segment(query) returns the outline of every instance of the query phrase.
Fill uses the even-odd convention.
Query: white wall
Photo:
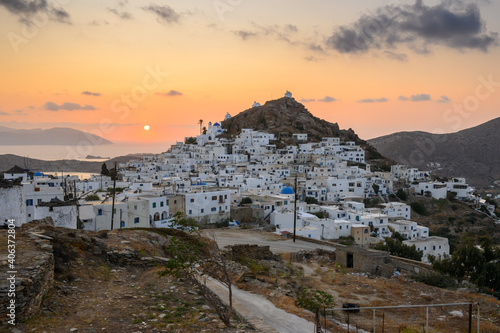
[[[14,224],[19,227],[26,222],[26,198],[24,192],[23,187],[19,185],[20,186],[6,187],[0,187],[0,224],[6,223],[10,218],[15,220]]]

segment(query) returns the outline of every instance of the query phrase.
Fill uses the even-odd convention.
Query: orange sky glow
[[[206,123],[222,120],[227,112],[234,115],[250,107],[255,100],[263,104],[268,100],[281,98],[287,89],[316,116],[355,130],[362,138],[367,139],[400,131],[421,130],[439,133],[455,131],[474,126],[499,116],[500,94],[500,52],[496,32],[500,31],[498,2],[466,1],[461,5],[449,5],[440,1],[402,1],[390,8],[387,1],[356,1],[355,5],[336,1],[247,1],[158,1],[153,3],[125,1],[103,2],[91,0],[83,2],[66,1],[52,4],[34,13],[0,3],[0,125],[14,128],[69,127],[92,132],[112,141],[162,142],[179,140],[199,133],[199,119]],[[391,44],[387,39],[410,23],[407,15],[400,15],[394,20],[400,27],[387,26],[383,19],[383,12],[411,14],[418,24],[407,29],[404,36]],[[451,13],[466,22],[472,17],[480,19],[475,26],[456,26],[442,21],[434,27],[426,20],[428,16],[437,17],[444,13]],[[346,50],[340,41],[349,37],[348,32],[366,32],[353,48]],[[55,14],[58,8],[68,15]]]

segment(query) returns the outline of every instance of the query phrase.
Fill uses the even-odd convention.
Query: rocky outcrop
[[[238,261],[239,258],[243,258],[255,260],[280,260],[279,256],[270,251],[270,246],[262,246],[246,244],[241,245],[237,245],[227,246],[226,249],[228,249],[231,255],[232,259]]]
[[[275,134],[277,141],[290,144],[294,142],[292,135],[297,133],[308,134],[308,141],[318,142],[324,137],[339,137],[343,140],[348,141],[353,141],[367,149],[367,159],[380,159],[382,157],[375,149],[359,138],[357,134],[351,129],[340,129],[338,123],[331,123],[327,121],[316,117],[306,109],[304,105],[291,98],[284,97],[279,99],[266,102],[264,105],[248,109],[229,119],[222,122],[222,127],[227,131],[222,135],[231,137],[240,133],[242,129],[251,129]]]
[[[61,228],[55,228],[53,220],[49,217],[45,219],[32,221],[23,225],[15,230],[16,249],[14,266],[10,266],[7,248],[9,230],[5,229],[0,230],[0,244],[5,245],[5,250],[1,250],[0,263],[0,324],[8,325],[8,320],[15,319],[16,324],[22,318],[23,322],[38,311],[44,298],[54,285],[55,275],[64,280],[72,280],[70,270],[80,266],[84,267],[84,262],[107,263],[117,266],[151,267],[165,262],[163,249],[170,238],[166,233],[161,235],[153,232],[138,230],[131,231],[121,230],[96,232]],[[15,303],[15,310],[9,308],[12,299]]]
[[[13,268],[10,266],[9,257],[5,254],[0,259],[0,322],[5,323],[12,320],[16,323],[29,317],[35,313],[39,308],[43,298],[53,286],[54,280],[54,268],[55,262],[50,243],[50,237],[42,235],[37,232],[40,226],[53,226],[53,222],[50,218],[38,221],[30,225],[23,225],[23,228],[16,229],[16,255]],[[1,230],[0,237],[2,244],[7,244],[7,230]],[[13,310],[11,304],[14,300],[15,310]]]

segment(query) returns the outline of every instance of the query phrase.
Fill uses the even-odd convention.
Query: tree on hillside
[[[249,197],[246,197],[242,198],[242,199],[240,203],[240,205],[249,204],[251,204],[253,202],[251,198]]]
[[[306,197],[305,200],[306,203],[309,204],[317,204],[319,203],[317,199],[313,197]]]
[[[405,244],[399,239],[389,237],[385,237],[385,243],[380,243],[375,246],[375,249],[384,251],[388,251],[392,255],[404,258],[413,259],[411,260],[421,261],[423,255],[423,251],[418,251],[414,245],[410,246]]]
[[[374,191],[375,195],[378,195],[380,187],[378,186],[380,185],[374,184],[373,183],[372,187]]]
[[[109,176],[109,171],[107,167],[106,163],[103,163],[101,167],[101,175],[108,176]]]
[[[398,189],[396,193],[396,195],[400,200],[405,201],[407,200],[407,196],[404,190],[402,189]]]
[[[192,137],[187,138],[185,140],[185,144],[197,144],[197,142],[196,138]]]
[[[431,257],[431,261],[434,269],[440,272],[448,274],[459,279],[468,279],[480,287],[487,288],[492,291],[500,292],[500,249],[493,246],[491,240],[486,237],[482,237],[477,240],[476,244],[470,240],[459,246],[454,250],[452,256],[439,261]]]
[[[227,327],[231,327],[232,307],[232,279],[229,273],[228,264],[228,254],[219,249],[215,241],[202,237],[196,233],[193,225],[193,221],[184,217],[177,213],[174,217],[174,226],[188,231],[190,233],[181,233],[182,236],[173,236],[165,249],[170,257],[165,265],[165,269],[160,272],[160,276],[169,275],[179,278],[187,279],[191,283],[199,287],[202,295],[205,299],[216,311],[219,317]],[[212,277],[228,289],[228,306],[222,303],[210,290],[203,281],[206,281],[207,277]]]

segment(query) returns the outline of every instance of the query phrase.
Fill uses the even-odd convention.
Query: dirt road
[[[267,333],[314,333],[315,325],[311,322],[278,308],[264,297],[250,292],[239,289],[235,286],[232,287],[233,303],[233,308],[256,328]],[[218,282],[210,278],[206,281],[207,286],[225,302],[227,302],[228,296],[228,290]]]

